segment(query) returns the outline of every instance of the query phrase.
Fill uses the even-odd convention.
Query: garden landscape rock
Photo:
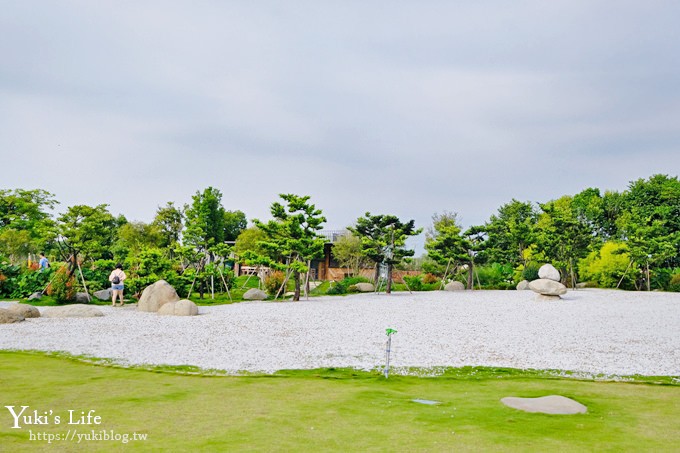
[[[36,307],[26,304],[22,304],[18,303],[7,306],[7,310],[25,318],[37,318],[41,316],[40,311]]]
[[[373,284],[365,282],[361,282],[354,285],[358,291],[363,293],[368,292],[374,292],[375,288]]]
[[[199,311],[197,305],[193,302],[186,299],[177,301],[173,302],[169,302],[163,305],[158,311],[158,315],[186,316],[197,316]]]
[[[556,281],[547,279],[539,279],[533,281],[529,283],[529,288],[533,291],[541,295],[548,296],[559,296],[567,293],[567,288],[562,284]]]
[[[531,413],[539,413],[565,415],[581,414],[587,412],[587,407],[580,403],[572,399],[558,395],[551,395],[549,396],[534,398],[508,397],[501,399],[502,403],[509,407]]]
[[[15,323],[19,322],[24,321],[24,317],[5,308],[0,308],[0,324],[6,324]]]
[[[28,300],[36,300],[41,298],[43,294],[42,292],[38,291],[39,292],[35,292],[28,297]]]
[[[175,289],[170,284],[163,280],[160,280],[145,288],[139,300],[137,307],[137,311],[148,312],[157,312],[165,304],[169,302],[179,301],[180,299]]]
[[[91,302],[91,298],[88,293],[82,292],[77,292],[74,299],[76,303],[81,304],[86,304]]]
[[[538,275],[540,279],[545,279],[552,280],[557,282],[561,282],[561,277],[559,271],[555,267],[550,264],[545,264],[539,268]]]
[[[516,290],[521,291],[525,290],[529,290],[529,281],[527,280],[523,280],[517,284],[516,289]]]
[[[42,317],[47,318],[88,318],[104,316],[104,313],[98,308],[94,306],[81,304],[71,304],[73,305],[68,305],[56,307],[50,307],[42,313]]]
[[[102,289],[104,290],[100,290],[93,293],[94,297],[95,297],[100,300],[111,300],[112,295],[111,293],[111,289]]]
[[[267,293],[262,290],[256,288],[252,288],[247,291],[243,294],[243,299],[248,300],[265,300],[267,297]]]
[[[465,286],[461,282],[455,281],[453,281],[446,284],[444,289],[446,290],[444,291],[461,291],[465,290]]]

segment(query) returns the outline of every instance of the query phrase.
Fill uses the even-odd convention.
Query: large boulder
[[[177,301],[169,302],[163,305],[158,311],[158,315],[190,316],[198,315],[198,308],[195,303],[186,299]]]
[[[559,282],[561,281],[561,277],[559,271],[555,267],[550,264],[545,264],[540,267],[538,273],[539,279],[546,279],[554,281]]]
[[[91,298],[89,294],[84,292],[77,292],[74,299],[76,303],[81,304],[86,304],[91,302]]]
[[[375,288],[373,284],[365,282],[361,282],[354,285],[359,292],[374,292]]]
[[[43,317],[50,318],[72,318],[95,317],[104,316],[103,312],[98,308],[94,306],[81,304],[68,305],[48,308],[42,315]]]
[[[95,297],[100,300],[104,300],[109,301],[112,297],[111,290],[112,289],[108,288],[106,289],[100,290],[93,293],[94,297]]]
[[[0,308],[0,324],[4,324],[13,323],[24,321],[24,317],[7,309]]]
[[[35,307],[31,305],[25,304],[20,304],[18,303],[16,304],[9,305],[6,309],[11,312],[23,317],[24,318],[36,318],[41,316],[40,311]]]
[[[516,287],[516,290],[520,291],[525,290],[529,290],[529,281],[525,280],[523,280],[519,282]]]
[[[246,300],[264,300],[268,297],[266,292],[256,288],[252,288],[245,292],[242,299]]]
[[[163,280],[160,280],[145,288],[139,300],[137,310],[145,312],[157,312],[161,307],[167,303],[180,300],[175,289],[170,284]]]
[[[444,289],[446,290],[444,291],[460,291],[465,290],[465,285],[463,285],[463,283],[456,281],[452,281],[445,285]]]
[[[548,279],[539,279],[533,281],[529,283],[529,288],[533,291],[539,294],[547,296],[559,296],[567,293],[567,288],[562,284],[558,282]]]

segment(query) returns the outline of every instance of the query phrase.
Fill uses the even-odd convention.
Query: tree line
[[[332,247],[336,260],[353,275],[363,267],[374,268],[373,280],[384,279],[390,292],[394,267],[419,270],[434,289],[436,281],[459,279],[469,287],[512,288],[519,280],[536,278],[538,266],[549,261],[562,272],[563,282],[571,286],[583,281],[592,286],[653,290],[672,290],[680,286],[680,183],[679,178],[660,174],[631,182],[624,192],[604,191],[593,188],[545,202],[511,201],[501,206],[484,224],[463,228],[455,211],[434,214],[425,234],[425,256],[414,258],[414,251],[406,247],[406,238],[422,233],[413,220],[402,220],[393,215],[364,213]],[[308,286],[311,262],[322,257],[326,240],[320,233],[326,220],[321,209],[312,204],[309,197],[283,193],[270,207],[272,220],[252,219],[250,228],[244,212],[224,209],[221,191],[211,187],[195,192],[190,203],[180,207],[171,201],[157,209],[152,223],[129,221],[122,215],[114,216],[105,204],[69,206],[60,216],[51,214],[58,203],[54,195],[42,189],[0,189],[0,297],[25,297],[27,293],[54,280],[61,282],[60,298],[66,298],[90,281],[99,286],[106,285],[105,275],[116,262],[123,263],[132,276],[129,283],[135,293],[154,280],[162,278],[190,293],[194,288],[202,294],[218,285],[227,289],[233,276],[229,270],[235,259],[249,265],[273,267],[285,274],[281,290],[289,279],[294,282],[296,300]],[[44,251],[57,269],[37,272],[34,256]]]

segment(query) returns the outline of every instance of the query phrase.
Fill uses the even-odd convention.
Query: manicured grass
[[[637,383],[597,382],[539,377],[540,373],[486,369],[454,370],[442,377],[430,378],[392,376],[387,380],[379,374],[342,370],[287,371],[271,376],[214,377],[181,375],[168,368],[161,372],[93,365],[66,358],[34,353],[0,351],[0,450],[7,451],[106,451],[123,447],[142,450],[199,451],[607,451],[676,451],[680,441],[680,386]],[[499,400],[506,396],[540,396],[558,394],[576,399],[588,407],[588,414],[565,416],[523,413],[503,406]],[[31,433],[66,434],[69,429],[84,433],[105,431],[120,434],[140,433],[149,435],[147,441],[131,441],[125,445],[114,441],[62,441],[48,445],[45,441],[28,440]],[[13,420],[6,405],[24,406],[62,416],[62,423],[11,429]],[[67,425],[69,408],[79,413],[94,410],[101,418],[101,425]],[[429,406],[412,402],[414,398],[441,401],[440,405]]]

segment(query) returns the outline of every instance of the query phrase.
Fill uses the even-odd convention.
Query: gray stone
[[[94,297],[95,297],[100,300],[104,300],[109,301],[112,297],[111,290],[112,289],[108,288],[106,289],[100,290],[93,293]]]
[[[0,308],[0,324],[4,324],[13,323],[24,321],[24,317],[7,309]]]
[[[559,271],[555,267],[550,264],[545,264],[539,268],[538,274],[540,279],[546,279],[554,281],[559,282],[561,281],[561,277]]]
[[[516,290],[520,291],[525,290],[529,290],[529,281],[527,280],[523,280],[519,282],[516,287]]]
[[[360,293],[361,292],[374,292],[375,288],[373,284],[364,282],[361,282],[354,285]]]
[[[137,308],[138,311],[149,312],[157,312],[166,303],[180,300],[175,289],[170,284],[163,280],[160,280],[145,288],[139,300]]]
[[[246,300],[264,300],[268,297],[266,292],[256,288],[252,288],[245,292],[242,299]]]
[[[532,398],[508,397],[501,399],[502,403],[509,407],[527,412],[538,413],[566,415],[581,414],[587,412],[587,407],[580,403],[567,397],[556,395],[544,396],[546,397]]]
[[[43,294],[42,292],[38,291],[39,292],[35,292],[28,297],[28,300],[36,300],[41,298]]]
[[[445,291],[460,291],[465,290],[465,286],[460,282],[456,281],[452,281],[445,285]]]
[[[103,312],[98,308],[94,306],[81,304],[68,305],[48,308],[42,315],[43,317],[50,318],[72,318],[95,317],[104,316]]]
[[[37,318],[41,316],[40,311],[35,307],[31,305],[16,303],[5,308],[9,311],[25,318]]]
[[[566,294],[567,288],[562,284],[558,282],[552,280],[546,279],[539,279],[533,281],[529,283],[529,288],[533,291],[542,295],[555,296]]]
[[[184,299],[179,301],[169,302],[163,305],[158,311],[159,316],[160,315],[187,316],[193,316],[198,315],[198,308],[194,302]]]
[[[91,298],[88,293],[82,292],[77,292],[74,299],[76,303],[81,304],[86,304],[91,302]]]

